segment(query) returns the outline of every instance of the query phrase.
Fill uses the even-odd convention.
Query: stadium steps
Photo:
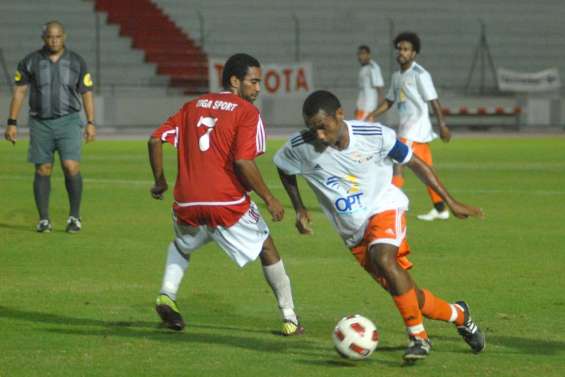
[[[143,52],[131,47],[131,39],[119,36],[119,26],[106,23],[107,15],[102,12],[95,12],[93,1],[62,0],[52,1],[20,0],[16,1],[0,1],[0,47],[6,62],[6,71],[1,74],[11,76],[15,70],[18,62],[27,54],[42,47],[41,32],[42,26],[47,20],[60,20],[65,26],[67,36],[66,45],[72,50],[76,51],[85,59],[94,78],[97,94],[106,95],[123,94],[141,96],[152,96],[164,94],[180,95],[182,90],[170,87],[169,76],[157,75],[157,65],[146,61]],[[9,93],[10,89],[3,79],[0,85],[0,96]],[[100,43],[97,56],[97,29]]]
[[[431,72],[438,89],[457,91],[464,89],[480,34],[479,18],[485,22],[492,55],[497,66],[530,72],[554,66],[565,72],[565,51],[560,45],[565,28],[563,0],[545,0],[542,8],[537,3],[525,0],[494,2],[490,0],[438,0],[432,3],[418,0],[354,0],[345,3],[340,0],[290,0],[282,2],[277,0],[213,0],[153,0],[176,24],[196,39],[210,57],[224,58],[235,52],[245,51],[255,55],[262,63],[287,63],[298,59],[312,62],[314,67],[314,81],[317,88],[350,88],[356,96],[357,75],[359,67],[355,55],[358,44],[368,44],[374,51],[373,57],[380,63],[386,86],[392,71],[398,69],[391,46],[392,35],[404,30],[416,30],[423,40],[422,53],[417,60]],[[298,54],[294,43],[297,38],[300,42]],[[298,34],[295,23],[296,19],[299,23]]]
[[[187,94],[197,94],[205,92],[208,88],[208,68],[207,57],[203,50],[198,46],[165,14],[152,2],[148,0],[96,0],[96,10],[107,12],[108,22],[120,25],[120,34],[133,38],[132,46],[145,52],[145,61],[156,64],[158,74],[170,77],[170,86],[181,88]]]

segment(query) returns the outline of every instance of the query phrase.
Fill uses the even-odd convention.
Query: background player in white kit
[[[384,81],[382,76],[380,67],[371,57],[371,52],[369,46],[365,45],[360,45],[357,51],[357,57],[361,66],[358,77],[358,83],[359,91],[356,104],[355,119],[362,120],[368,117],[368,120],[372,120],[369,116],[384,100]]]
[[[395,104],[399,115],[399,125],[398,134],[401,140],[409,146],[415,154],[432,167],[432,155],[429,143],[438,137],[433,131],[429,115],[428,103],[430,103],[437,119],[437,125],[440,137],[445,142],[449,142],[451,135],[444,119],[438,97],[430,74],[420,65],[414,61],[416,56],[420,52],[421,44],[418,34],[410,32],[402,32],[394,40],[394,45],[397,50],[397,60],[400,66],[400,70],[393,73],[391,80],[391,84],[386,96],[386,100],[365,120],[376,118]],[[421,220],[432,221],[438,219],[445,220],[449,218],[449,211],[440,195],[428,186],[427,190],[434,207],[426,214],[417,216]],[[396,165],[394,174],[393,183],[398,187],[402,188],[404,184],[403,169],[401,165]]]
[[[178,173],[175,186],[173,210],[175,238],[169,245],[164,278],[156,306],[157,312],[166,326],[174,330],[183,330],[185,323],[176,304],[176,295],[190,260],[191,254],[208,242],[215,241],[240,268],[260,257],[265,277],[274,293],[283,318],[282,335],[301,335],[304,330],[295,313],[290,281],[266,224],[256,206],[250,199],[248,191],[253,190],[264,202],[274,221],[281,221],[285,210],[266,185],[253,159],[265,152],[266,142],[263,124],[258,110],[253,104],[260,91],[261,72],[259,62],[248,54],[234,54],[225,64],[222,78],[225,92],[210,93],[188,102],[155,131],[149,141],[149,155],[155,183],[151,190],[154,199],[161,199],[168,186],[163,169],[162,143],[167,142],[177,147]]]
[[[372,277],[390,293],[406,326],[410,341],[404,355],[405,360],[424,359],[432,348],[421,317],[452,322],[457,326],[457,330],[474,352],[481,352],[485,346],[484,336],[471,318],[468,305],[462,301],[450,304],[425,289],[418,288],[408,271],[413,265],[408,259],[409,248],[406,239],[406,222],[404,214],[408,207],[408,200],[404,193],[391,183],[393,162],[406,165],[425,183],[435,189],[445,201],[457,218],[483,217],[481,209],[457,202],[448,192],[430,167],[412,153],[408,147],[397,139],[394,131],[377,123],[369,123],[358,121],[345,121],[340,102],[331,92],[317,90],[304,101],[303,114],[308,130],[293,134],[289,140],[275,155],[274,161],[279,169],[279,174],[297,215],[296,226],[300,233],[307,234],[311,233],[309,214],[302,201],[295,176],[302,175],[314,192],[324,212],[358,261]]]

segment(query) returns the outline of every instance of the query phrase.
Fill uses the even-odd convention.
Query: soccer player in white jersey
[[[379,65],[371,58],[371,53],[370,48],[366,45],[362,45],[358,47],[357,56],[359,62],[361,66],[358,77],[358,83],[359,91],[356,104],[355,119],[362,120],[369,116],[384,100],[384,82]]]
[[[314,192],[322,209],[358,262],[390,294],[404,321],[410,340],[403,358],[410,361],[425,358],[432,347],[423,324],[423,317],[455,323],[458,331],[474,352],[482,352],[485,347],[485,337],[471,318],[468,305],[462,301],[451,304],[432,294],[429,290],[418,287],[407,270],[413,266],[407,257],[409,250],[406,238],[406,225],[405,212],[408,207],[408,200],[402,191],[392,184],[393,162],[407,166],[426,184],[432,187],[443,199],[457,218],[482,217],[484,213],[479,209],[459,202],[450,195],[432,169],[418,157],[403,143],[398,140],[394,131],[378,123],[368,123],[360,121],[345,121],[340,101],[331,93],[326,91],[316,91],[304,101],[303,114],[308,130],[293,134],[289,140],[275,155],[274,161],[278,168],[280,177],[296,212],[296,227],[301,234],[312,234],[309,214],[302,201],[295,175],[302,175]]]
[[[436,90],[430,74],[422,66],[415,62],[416,55],[420,52],[421,44],[418,34],[411,32],[402,32],[394,40],[394,45],[397,50],[397,61],[401,68],[392,75],[390,88],[387,93],[385,101],[375,111],[365,118],[366,120],[375,119],[395,104],[399,115],[399,125],[398,134],[402,142],[406,143],[416,155],[432,167],[432,156],[430,144],[438,135],[433,131],[429,115],[428,103],[430,103],[437,120],[437,126],[440,138],[445,142],[449,142],[452,137],[444,119]],[[447,220],[450,213],[441,197],[428,185],[427,190],[434,207],[426,214],[418,215],[418,219],[427,221],[440,220]],[[396,165],[394,173],[393,182],[396,186],[402,188],[404,184],[403,169],[401,165]]]

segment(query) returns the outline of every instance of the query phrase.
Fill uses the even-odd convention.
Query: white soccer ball
[[[379,339],[379,333],[374,323],[370,320],[358,314],[344,317],[337,324],[333,332],[332,336],[337,352],[343,357],[354,360],[360,360],[368,358],[377,347]]]

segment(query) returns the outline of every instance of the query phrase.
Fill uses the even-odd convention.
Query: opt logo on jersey
[[[339,197],[335,200],[334,205],[338,213],[347,215],[365,208],[361,199],[364,193],[360,191],[360,189],[357,176],[348,175],[343,178],[332,176],[326,179],[325,185],[327,186],[341,192],[345,195]]]
[[[210,146],[210,134],[213,130],[216,125],[217,118],[205,117],[201,116],[197,124],[197,128],[203,126],[207,128],[206,132],[199,138],[199,146],[200,150],[204,152],[208,150]]]

